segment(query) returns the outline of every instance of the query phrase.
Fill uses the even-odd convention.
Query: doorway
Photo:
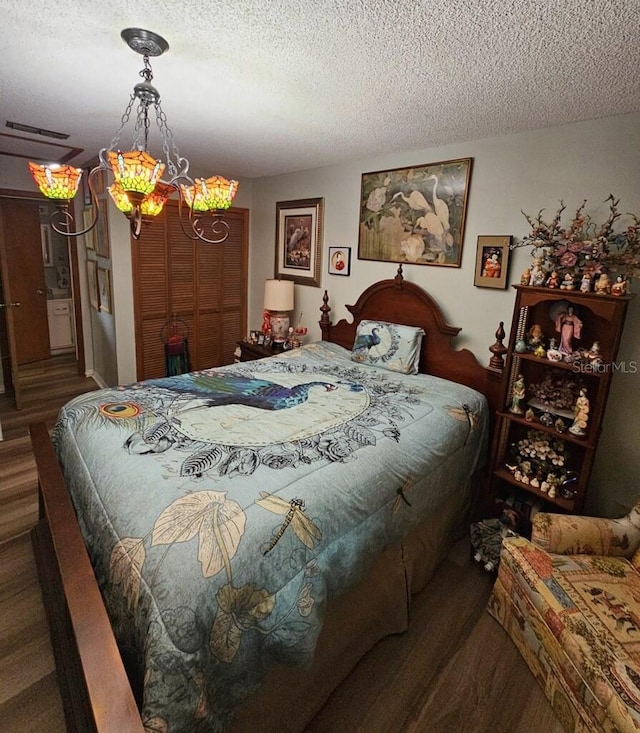
[[[0,190],[0,271],[3,283],[3,313],[0,317],[0,361],[2,372],[1,378],[5,388],[15,393],[16,405],[19,410],[20,367],[49,359],[53,353],[68,353],[73,355],[79,376],[85,371],[81,321],[81,309],[76,247],[69,244],[69,239],[54,232],[48,224],[49,218],[56,204],[34,195]]]

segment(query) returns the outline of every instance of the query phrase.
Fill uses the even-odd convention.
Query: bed
[[[420,288],[404,280],[401,266],[395,278],[372,284],[349,309],[353,319],[332,324],[327,292],[320,309],[323,340],[272,358],[91,393],[72,400],[61,412],[51,442],[43,424],[31,428],[39,476],[41,517],[33,535],[69,729],[117,733],[132,731],[302,730],[357,661],[382,637],[406,630],[411,595],[421,590],[466,523],[477,492],[502,372],[502,326],[498,329],[489,368],[481,367],[471,352],[450,347],[458,329],[447,325],[437,304]],[[360,360],[354,346],[367,324],[380,322],[405,325],[410,333],[423,332],[415,358],[420,374],[400,372],[383,356]]]

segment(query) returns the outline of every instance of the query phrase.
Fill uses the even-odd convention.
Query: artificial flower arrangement
[[[531,233],[511,245],[512,248],[530,245],[532,249],[533,265],[522,273],[521,284],[592,292],[620,295],[628,293],[628,281],[634,277],[640,277],[640,216],[628,213],[634,222],[621,232],[614,232],[614,225],[622,215],[618,209],[619,201],[611,193],[605,202],[609,202],[609,215],[604,223],[598,226],[585,211],[587,199],[578,208],[567,228],[562,224],[561,219],[566,207],[562,200],[552,220],[546,223],[542,218],[543,210],[534,218],[522,211],[531,227]],[[608,275],[616,276],[615,283]]]

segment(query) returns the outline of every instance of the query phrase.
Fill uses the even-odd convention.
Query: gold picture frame
[[[91,207],[87,207],[82,210],[82,228],[86,229],[91,225],[93,210]],[[94,236],[95,228],[85,232],[84,237],[85,247],[90,250],[95,251],[95,240]]]
[[[98,266],[97,271],[98,288],[99,298],[99,310],[106,313],[112,313],[111,282],[110,275],[110,270]]]
[[[97,263],[95,260],[87,259],[86,266],[88,289],[88,293],[90,306],[98,311],[100,306],[99,301],[99,295],[97,275]]]
[[[362,174],[360,209],[358,259],[453,267],[461,267],[468,194],[472,165],[472,158],[459,159]]]
[[[507,281],[510,247],[512,238],[508,235],[479,235],[477,241],[477,247],[474,286],[503,289],[507,287]]]
[[[276,241],[275,278],[291,280],[298,284],[320,287],[323,228],[323,209],[324,199],[314,198],[280,202],[276,202]]]

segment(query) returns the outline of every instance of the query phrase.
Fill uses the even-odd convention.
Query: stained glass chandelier
[[[92,216],[89,225],[77,232],[70,203],[77,193],[83,170],[72,166],[48,165],[29,162],[29,169],[41,192],[58,203],[49,223],[55,231],[66,236],[82,236],[96,226],[99,216],[105,215],[96,192],[97,176],[105,176],[114,182],[106,188],[117,208],[129,218],[132,236],[138,240],[143,222],[157,216],[172,193],[178,193],[180,218],[185,235],[213,244],[225,242],[230,228],[222,216],[232,203],[239,183],[219,176],[192,179],[189,175],[189,161],[180,155],[160,103],[160,95],[152,83],[153,78],[150,57],[160,56],[169,49],[168,41],[153,32],[136,28],[126,28],[120,35],[131,49],[143,56],[142,82],[136,84],[121,120],[121,124],[109,146],[98,151],[98,165],[89,172],[86,182],[91,195]],[[164,161],[156,159],[149,153],[150,113],[152,109],[161,135]],[[120,145],[120,138],[137,101],[132,148],[124,152]],[[161,179],[165,171],[169,180]]]

